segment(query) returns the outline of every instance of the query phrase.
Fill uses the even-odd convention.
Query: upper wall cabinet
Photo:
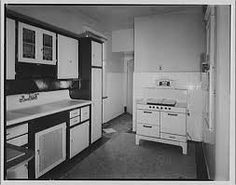
[[[26,24],[19,22],[18,33],[18,62],[34,63],[52,65],[56,65],[56,33],[55,33],[39,28]]]
[[[62,35],[58,35],[58,79],[63,79],[78,78],[78,40],[68,37]]]
[[[6,79],[9,80],[14,80],[15,78],[15,20],[7,18],[6,21]]]
[[[92,41],[92,66],[95,66],[102,67],[102,44],[97,42]]]

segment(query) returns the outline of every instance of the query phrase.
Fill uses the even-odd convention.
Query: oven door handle
[[[143,125],[143,127],[148,128],[152,128],[152,126]]]
[[[144,111],[144,113],[152,114],[152,112],[150,111]]]
[[[170,113],[167,114],[170,116],[178,116],[178,114]]]

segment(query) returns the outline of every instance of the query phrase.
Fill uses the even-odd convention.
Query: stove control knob
[[[171,108],[168,109],[171,110]]]
[[[167,109],[167,107],[164,108]]]
[[[156,108],[159,109],[158,105]]]
[[[155,106],[152,107],[155,108]]]
[[[163,109],[163,107],[160,108]]]
[[[151,108],[151,106],[148,107]]]

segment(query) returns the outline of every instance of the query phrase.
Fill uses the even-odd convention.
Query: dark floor
[[[196,162],[196,155],[197,151],[195,145],[197,144],[193,142],[188,142],[188,154],[183,156],[181,147],[148,141],[141,141],[139,146],[135,145],[135,134],[131,131],[132,125],[132,116],[129,114],[122,114],[122,115],[103,125],[103,128],[112,128],[117,132],[113,133],[103,133],[103,138],[98,141],[90,147],[71,160],[68,164],[60,165],[54,170],[40,178],[43,179],[64,179],[62,180],[71,179],[118,179],[120,180],[125,179],[140,179],[173,180],[195,180],[199,179],[197,169],[200,169]]]

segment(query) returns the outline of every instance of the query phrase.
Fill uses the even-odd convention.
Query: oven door
[[[161,112],[161,132],[172,134],[179,135],[186,135],[186,114],[171,112]]]

